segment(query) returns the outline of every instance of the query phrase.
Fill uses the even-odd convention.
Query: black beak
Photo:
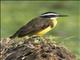
[[[57,17],[67,17],[69,15],[57,15]]]

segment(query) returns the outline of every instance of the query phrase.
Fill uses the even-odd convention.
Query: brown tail
[[[11,36],[8,38],[13,39],[17,36],[12,35],[14,36]]]
[[[13,39],[17,36],[16,33],[8,38]]]

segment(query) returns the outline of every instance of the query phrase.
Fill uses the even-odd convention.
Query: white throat
[[[59,17],[54,17],[56,18],[50,18],[51,20],[55,20]]]

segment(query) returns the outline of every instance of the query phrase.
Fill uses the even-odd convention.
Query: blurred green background
[[[50,38],[53,38],[58,42],[66,46],[77,56],[77,60],[80,60],[80,45],[79,41],[80,43],[79,39],[80,35],[79,29],[80,23],[79,19],[80,21],[80,1],[1,1],[1,37],[8,37],[13,34],[22,26],[28,22],[33,18],[40,15],[41,14],[48,11],[56,12],[60,14],[65,14],[69,16],[67,17],[59,18],[58,20],[58,24],[56,28],[55,29],[51,31],[47,34],[45,34],[50,36]]]

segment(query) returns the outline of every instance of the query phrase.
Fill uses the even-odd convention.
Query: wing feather
[[[30,21],[30,22],[19,29],[15,34],[16,35],[19,37],[24,37],[22,36],[33,34],[38,32],[41,31],[41,30],[46,28],[51,25],[52,26],[53,26],[52,21],[48,20],[49,19],[40,18],[36,18]]]

